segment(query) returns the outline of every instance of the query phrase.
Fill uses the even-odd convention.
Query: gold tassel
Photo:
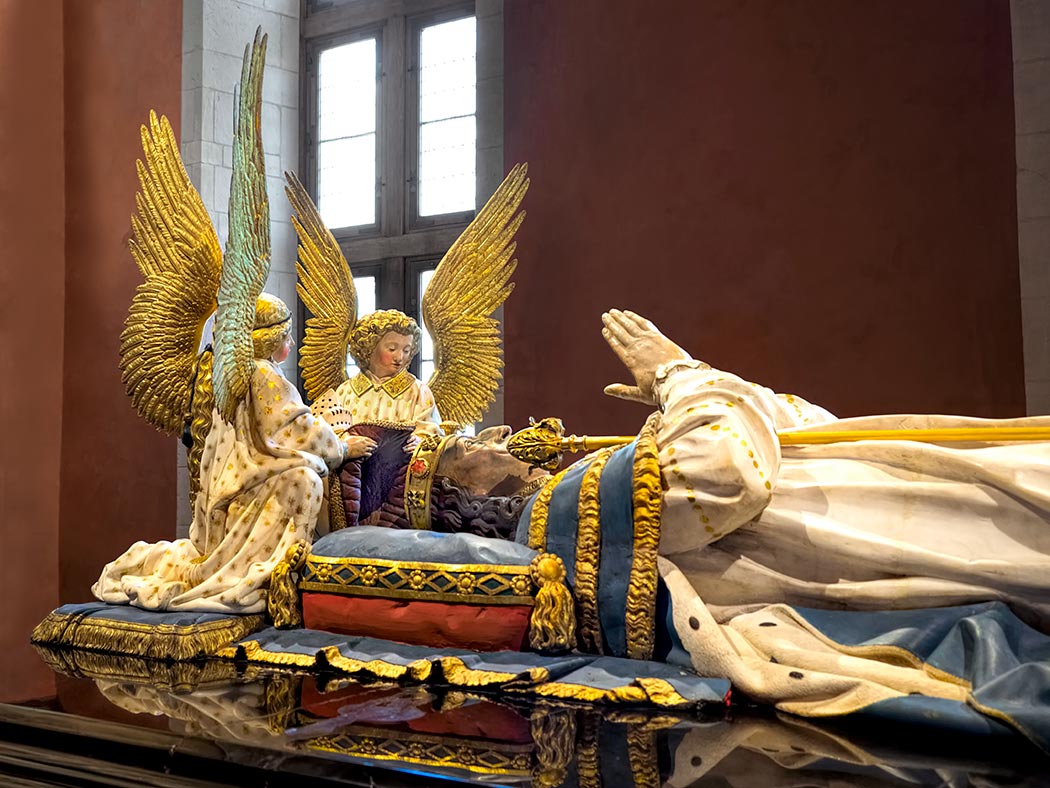
[[[534,650],[544,653],[559,653],[573,649],[576,644],[575,632],[576,628],[573,599],[565,582],[566,572],[561,558],[551,553],[540,553],[531,563],[530,570],[534,583],[539,587],[530,619],[530,645]]]
[[[576,710],[571,708],[558,708],[541,702],[533,711],[530,717],[530,730],[536,749],[536,765],[533,771],[533,785],[537,788],[556,788],[562,785],[565,780],[576,749]]]
[[[267,726],[272,733],[280,734],[295,724],[295,713],[298,707],[296,700],[300,695],[300,686],[302,682],[302,677],[294,674],[290,675],[277,673],[269,676],[264,687],[264,692]]]
[[[302,618],[299,603],[299,594],[293,573],[298,572],[305,564],[309,551],[309,546],[305,540],[300,540],[288,549],[284,559],[275,566],[271,574],[270,584],[267,597],[267,611],[275,627],[279,629],[287,629],[301,626]]]

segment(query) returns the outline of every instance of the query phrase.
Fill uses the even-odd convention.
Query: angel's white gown
[[[145,609],[237,613],[263,613],[271,571],[295,541],[312,538],[323,497],[323,477],[344,458],[344,445],[324,421],[312,415],[293,386],[270,361],[256,360],[248,397],[237,408],[233,426],[228,424],[215,413],[201,461],[201,490],[196,499],[189,538],[155,543],[138,542],[105,568],[91,592],[103,602],[134,605]]]
[[[411,430],[419,435],[436,432],[440,423],[440,418],[433,393],[428,386],[405,369],[390,379],[381,380],[369,372],[361,372],[344,382],[338,387],[327,391],[315,401],[311,410],[316,414],[322,414],[340,431],[346,427],[330,417],[333,412],[341,412],[351,424],[372,425],[394,429]]]

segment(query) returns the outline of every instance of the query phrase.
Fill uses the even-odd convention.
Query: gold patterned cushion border
[[[464,771],[481,775],[527,777],[535,787],[564,785],[574,760],[577,768],[577,784],[582,788],[600,788],[602,783],[598,752],[628,764],[630,776],[615,767],[606,773],[606,779],[618,773],[637,786],[660,786],[657,732],[679,725],[684,719],[676,714],[653,715],[649,713],[608,709],[582,709],[576,704],[540,701],[533,707],[529,720],[531,742],[515,743],[444,734],[427,734],[369,725],[349,725],[332,734],[305,741],[306,748],[366,760],[395,760],[439,769]],[[616,724],[619,735],[605,738],[603,751],[598,744],[602,718]],[[321,720],[300,712],[297,725],[304,727]],[[452,691],[448,697],[464,694]]]
[[[263,615],[231,616],[212,621],[181,626],[168,623],[149,623],[108,618],[98,612],[88,615],[64,612],[61,608],[50,614],[34,628],[31,639],[34,644],[68,648],[73,648],[179,662],[211,656],[224,647],[260,629],[265,620]],[[160,618],[165,614],[155,614]]]
[[[233,662],[210,659],[171,662],[128,655],[118,655],[80,649],[57,647],[38,644],[33,647],[51,669],[62,674],[80,678],[98,679],[128,683],[147,684],[157,689],[178,692],[186,692],[209,686],[226,686],[235,680],[255,677],[260,669],[254,665],[245,674]]]
[[[457,769],[486,775],[529,776],[533,767],[534,744],[517,744],[446,737],[363,726],[352,726],[334,735],[315,738],[306,743],[310,749],[373,760],[396,761],[441,768]]]
[[[483,605],[533,605],[535,588],[528,565],[451,564],[350,557],[311,556],[307,560],[299,585],[300,591],[313,591],[348,595]]]

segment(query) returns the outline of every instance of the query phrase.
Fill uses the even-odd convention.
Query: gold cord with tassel
[[[342,496],[342,485],[339,473],[333,470],[329,476],[328,485],[329,527],[330,533],[347,527],[346,513]]]
[[[538,588],[530,621],[530,645],[534,650],[544,653],[559,653],[573,649],[576,644],[576,623],[572,596],[565,582],[566,572],[562,559],[555,554],[543,552],[534,558],[530,567],[531,576]]]
[[[572,708],[561,708],[540,702],[534,709],[530,717],[530,730],[536,749],[536,764],[533,770],[533,787],[538,788],[556,788],[564,783],[575,753],[577,733],[576,710]]]
[[[301,626],[302,618],[299,606],[299,594],[293,574],[303,568],[309,553],[309,546],[305,540],[301,540],[288,548],[284,559],[275,566],[272,572],[267,599],[267,611],[277,629],[287,629]]]

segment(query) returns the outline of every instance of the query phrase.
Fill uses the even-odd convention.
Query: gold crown
[[[428,435],[422,437],[412,456],[407,468],[404,499],[407,519],[414,529],[430,530],[430,505],[432,481],[442,452],[450,436]]]

